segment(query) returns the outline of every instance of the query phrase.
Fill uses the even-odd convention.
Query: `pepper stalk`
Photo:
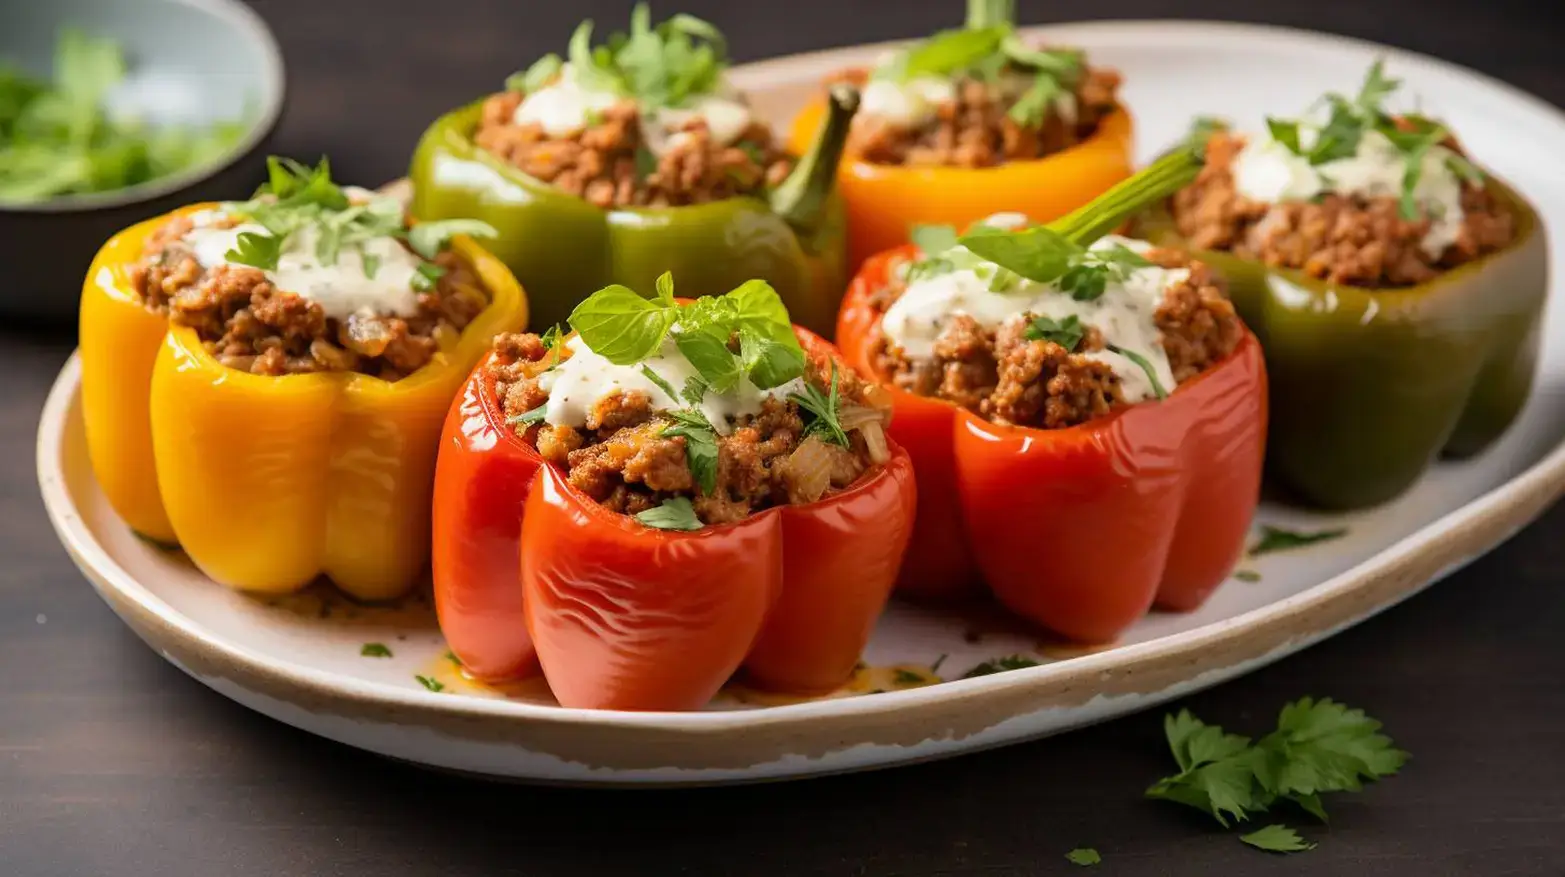
[[[1015,11],[1015,0],[969,0],[967,9],[966,28],[970,30],[980,30],[1011,25],[1014,23]]]
[[[845,84],[837,84],[830,89],[827,116],[815,140],[786,179],[771,192],[769,198],[772,211],[807,239],[818,230],[826,214],[826,207],[831,197],[853,118],[859,108],[860,96],[857,90]]]
[[[1048,225],[1050,229],[1077,244],[1084,247],[1111,232],[1131,216],[1151,205],[1169,197],[1197,178],[1205,162],[1204,149],[1197,147],[1184,147],[1169,153],[1135,174],[1115,185],[1094,200]]]

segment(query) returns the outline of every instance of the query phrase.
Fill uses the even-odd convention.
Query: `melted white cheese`
[[[565,64],[558,78],[548,86],[529,93],[519,105],[513,115],[515,124],[538,124],[549,137],[568,137],[591,126],[595,117],[624,99],[612,91],[595,90],[582,86],[569,64]],[[681,106],[661,108],[640,120],[642,140],[653,153],[661,155],[673,141],[671,134],[697,118],[704,119],[714,142],[725,146],[736,142],[755,121],[752,112],[725,83],[713,94],[695,96]]]
[[[909,129],[921,127],[934,119],[940,105],[955,100],[955,86],[951,81],[939,77],[921,76],[902,83],[888,78],[872,78],[861,91],[860,114],[879,119],[896,128]]]
[[[982,261],[976,266],[916,280],[884,314],[882,325],[885,336],[911,360],[931,358],[935,342],[954,316],[966,314],[990,332],[1028,313],[1058,320],[1071,316],[1101,332],[1105,342],[1139,354],[1151,364],[1161,386],[1170,393],[1176,385],[1154,317],[1167,289],[1190,276],[1187,269],[1166,269],[1154,266],[1135,269],[1122,279],[1111,278],[1102,296],[1092,301],[1078,301],[1052,285],[1023,280],[1021,284],[1001,293],[989,290],[994,264]],[[1109,365],[1120,378],[1127,402],[1137,402],[1157,395],[1145,371],[1128,357],[1106,350],[1083,355]],[[1093,245],[1094,250],[1122,244],[1141,253],[1150,247],[1147,243],[1109,235]]]
[[[1236,158],[1233,171],[1236,189],[1246,199],[1268,203],[1307,200],[1327,192],[1368,198],[1401,196],[1406,165],[1401,153],[1388,138],[1376,131],[1365,131],[1354,155],[1315,166],[1269,136],[1252,136]],[[1412,195],[1431,222],[1420,247],[1433,258],[1437,258],[1459,237],[1465,215],[1461,204],[1461,180],[1447,162],[1454,154],[1443,146],[1431,147],[1423,157],[1420,176]],[[1300,143],[1306,148],[1313,143],[1319,129],[1300,124]]]
[[[538,386],[549,394],[544,419],[547,424],[580,427],[584,425],[591,410],[602,400],[618,393],[640,391],[648,394],[656,410],[687,408],[686,400],[671,397],[643,372],[644,367],[652,370],[678,393],[697,372],[669,337],[656,355],[632,365],[616,365],[593,351],[577,336],[565,343],[571,355],[538,379]],[[765,400],[804,391],[802,377],[768,390],[761,389],[743,377],[736,388],[726,393],[707,392],[698,408],[721,434],[729,434],[737,417],[759,413]]]
[[[311,227],[290,236],[275,268],[263,272],[278,290],[295,293],[320,305],[328,318],[342,320],[351,315],[408,317],[418,314],[418,293],[411,287],[420,259],[391,237],[372,238],[361,245],[342,246],[334,265],[322,264],[315,252],[319,234]],[[237,249],[239,236],[245,233],[270,234],[263,226],[248,222],[227,228],[214,227],[213,223],[221,214],[215,211],[203,211],[190,217],[197,226],[182,238],[202,266],[210,269],[219,265],[241,265],[228,259],[227,252]],[[365,252],[379,260],[374,278],[367,277],[363,266]]]

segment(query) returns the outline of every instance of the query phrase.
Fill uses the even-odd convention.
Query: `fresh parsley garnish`
[[[1200,721],[1186,710],[1165,717],[1165,734],[1180,772],[1157,782],[1146,791],[1147,797],[1173,801],[1205,811],[1224,826],[1267,811],[1278,801],[1289,801],[1322,821],[1327,817],[1320,796],[1325,793],[1360,790],[1363,783],[1395,774],[1408,758],[1380,731],[1381,725],[1360,711],[1327,699],[1305,698],[1282,707],[1277,729],[1256,743]]]
[[[734,389],[741,378],[748,378],[757,388],[768,389],[782,385],[804,373],[804,354],[795,336],[786,310],[775,290],[766,282],[753,279],[725,295],[701,297],[685,307],[677,304],[672,295],[672,281],[660,281],[658,298],[650,300],[621,285],[608,286],[585,299],[567,319],[590,349],[617,365],[632,365],[657,353],[672,330],[677,350],[690,362],[710,391],[721,393]],[[736,335],[741,343],[737,355],[729,345]]]
[[[1417,220],[1422,214],[1415,195],[1423,175],[1426,158],[1431,149],[1444,143],[1449,137],[1449,131],[1439,122],[1414,114],[1391,115],[1384,108],[1385,101],[1399,89],[1401,81],[1385,76],[1383,61],[1377,59],[1369,68],[1357,94],[1351,99],[1336,93],[1329,93],[1322,98],[1330,110],[1325,123],[1313,132],[1313,138],[1304,138],[1298,121],[1267,118],[1267,126],[1272,139],[1314,166],[1352,157],[1366,134],[1376,132],[1395,146],[1403,161],[1404,169],[1399,200],[1399,215],[1406,220]],[[1447,160],[1446,166],[1464,181],[1475,185],[1482,182],[1482,173],[1469,162],[1452,153],[1457,161]]]
[[[1010,655],[983,662],[968,670],[961,678],[965,679],[979,677],[1007,671],[1039,666],[1040,662],[1032,658],[1021,655]]]
[[[633,517],[644,526],[659,529],[689,531],[700,530],[703,526],[696,514],[689,499],[682,497],[675,497],[663,501],[660,506],[640,512]]]
[[[1062,97],[1070,95],[1085,73],[1084,53],[1071,48],[1039,49],[1028,45],[1016,31],[1012,0],[970,0],[966,27],[939,32],[893,57],[892,61],[875,69],[873,76],[903,82],[919,77],[968,78],[994,83],[1006,71],[1032,76],[1033,82],[1007,112],[1011,119],[1023,127],[1041,127],[1051,106]]]
[[[448,649],[445,653],[445,658],[457,668],[461,669],[464,665],[460,658],[452,651]]]
[[[1233,577],[1240,581],[1248,583],[1255,583],[1261,581],[1262,577],[1260,573],[1256,571],[1247,569],[1242,569],[1234,572]]]
[[[360,655],[365,657],[386,658],[393,657],[393,653],[386,645],[376,642],[372,642],[363,644]]]
[[[1273,824],[1239,837],[1243,843],[1259,849],[1271,852],[1286,853],[1311,850],[1315,848],[1316,844],[1304,841],[1294,829],[1281,825]]]
[[[1110,281],[1123,282],[1133,271],[1152,265],[1146,258],[1122,244],[1099,248],[1088,248],[1045,225],[1019,230],[973,229],[959,239],[959,243],[978,256],[1020,276],[1036,282],[1053,284],[1079,301],[1092,301],[1102,296]]]
[[[446,274],[446,269],[434,262],[423,262],[417,266],[411,284],[412,288],[422,292],[434,289],[440,278]]]
[[[1163,399],[1167,398],[1168,393],[1161,383],[1151,362],[1138,352],[1112,344],[1105,344],[1107,349],[1124,357],[1139,367],[1145,373],[1157,399]]]
[[[632,11],[629,33],[613,33],[604,45],[592,45],[593,21],[582,21],[570,39],[567,53],[573,74],[584,87],[634,98],[643,113],[684,104],[689,98],[715,90],[727,65],[726,43],[721,32],[707,21],[681,13],[653,26],[648,5],[639,2]],[[560,69],[559,59],[546,56],[524,73],[508,78],[506,87],[530,92],[548,81]]]
[[[158,125],[121,113],[105,113],[105,101],[130,70],[121,46],[115,40],[90,36],[77,29],[60,30],[54,47],[52,80],[39,79],[0,62],[0,201],[13,204],[34,204],[58,197],[123,189],[214,162],[242,139],[248,124],[240,120],[220,122],[203,127]]]
[[[681,391],[682,398],[691,406],[698,406],[703,402],[705,395],[710,388],[706,381],[698,375],[691,375],[686,381]]]
[[[432,692],[440,692],[445,690],[446,686],[438,680],[431,677],[420,675],[415,675],[415,678],[423,687]]]
[[[829,392],[824,393],[806,381],[802,392],[790,394],[788,398],[809,415],[805,422],[804,436],[817,436],[823,441],[846,448],[850,446],[848,437],[840,422],[840,409],[839,380],[835,360],[831,365]]]
[[[1078,848],[1070,851],[1065,856],[1070,863],[1080,866],[1093,866],[1101,863],[1101,857],[1098,851],[1092,848]]]
[[[250,266],[263,270],[272,270],[276,268],[280,258],[283,239],[272,235],[252,232],[241,232],[236,239],[236,246],[225,253],[225,259],[231,262]]]
[[[1339,538],[1349,531],[1345,528],[1335,528],[1310,532],[1290,530],[1269,525],[1262,525],[1260,539],[1248,549],[1249,556],[1256,556],[1271,552],[1296,548]]]
[[[1069,315],[1060,320],[1041,315],[1032,319],[1022,333],[1027,340],[1040,340],[1052,342],[1062,347],[1068,352],[1074,352],[1081,342],[1085,334],[1085,329],[1076,315]]]
[[[668,437],[684,437],[687,463],[695,480],[703,493],[710,496],[715,492],[719,457],[716,431],[704,414],[694,409],[668,411],[666,415],[674,421],[673,425],[663,428],[661,434]]]

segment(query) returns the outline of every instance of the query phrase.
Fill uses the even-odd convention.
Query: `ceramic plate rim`
[[[586,710],[492,699],[444,696],[355,678],[260,654],[211,634],[151,592],[113,559],[78,514],[67,489],[61,461],[65,431],[80,390],[80,356],[74,352],[59,373],[42,410],[36,449],[39,482],[47,513],[68,553],[96,587],[110,589],[198,647],[249,673],[332,698],[457,716],[574,726],[583,725],[707,734],[743,727],[804,724],[825,716],[841,719],[876,716],[1012,689],[1041,688],[1064,676],[1090,676],[1150,659],[1200,653],[1246,631],[1318,608],[1393,572],[1447,536],[1516,507],[1536,503],[1539,510],[1565,490],[1565,442],[1561,442],[1521,472],[1352,567],[1297,594],[1188,631],[1021,670],[866,697],[823,700],[754,709],[689,712],[637,712]],[[1293,48],[1327,45],[1373,50],[1398,63],[1410,63],[1480,82],[1565,128],[1565,112],[1509,84],[1450,62],[1356,38],[1295,28],[1214,21],[1128,20],[1069,23],[1027,28],[1028,34],[1079,35],[1105,32],[1126,41],[1151,28],[1159,39],[1208,37],[1214,28],[1257,41],[1279,41]],[[835,57],[898,44],[894,42],[847,46],[759,61],[733,68],[740,80],[799,64],[819,64]],[[1427,578],[1349,622],[1353,624],[1419,589]],[[1336,631],[1329,625],[1294,637],[1308,644]],[[1513,529],[1537,517],[1534,511],[1512,522]]]

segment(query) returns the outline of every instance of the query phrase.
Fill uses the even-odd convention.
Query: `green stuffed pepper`
[[[1387,113],[1382,103],[1398,86],[1375,64],[1357,96],[1326,95],[1323,119],[1267,119],[1267,134],[1245,137],[1206,123],[1193,135],[1206,141],[1208,162],[1200,178],[1164,204],[1137,219],[1133,233],[1160,245],[1182,248],[1224,274],[1234,306],[1264,346],[1271,395],[1267,469],[1278,485],[1309,505],[1333,509],[1365,508],[1392,499],[1410,487],[1436,458],[1474,456],[1499,437],[1521,411],[1532,385],[1548,271],[1547,239],[1536,211],[1512,188],[1472,166],[1446,128],[1425,116]]]
[[[636,6],[628,34],[614,34],[605,45],[592,46],[590,20],[578,27],[565,60],[551,54],[507,81],[505,90],[437,119],[422,137],[412,161],[413,213],[422,219],[471,218],[484,221],[500,233],[490,248],[514,271],[528,293],[535,326],[561,322],[587,293],[611,284],[651,290],[657,277],[670,270],[692,294],[721,294],[754,277],[764,277],[776,288],[796,322],[818,333],[829,334],[846,280],[846,222],[833,180],[859,96],[849,87],[834,91],[830,118],[806,155],[787,156],[741,96],[726,83],[723,36],[704,21],[680,14],[653,27],[645,4]]]

